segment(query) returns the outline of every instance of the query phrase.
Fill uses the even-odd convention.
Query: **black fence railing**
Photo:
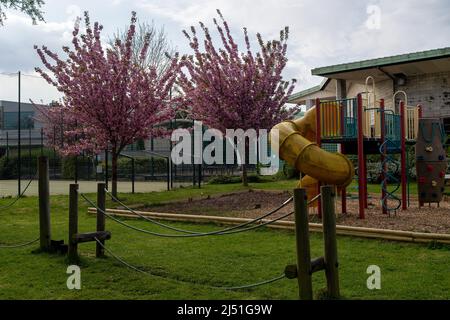
[[[49,158],[49,175],[51,180],[71,180],[104,181],[112,177],[111,158],[109,154],[107,161],[104,153],[95,156],[81,155],[74,157],[63,157],[54,149],[46,147],[43,133],[41,129],[22,130],[20,137],[20,153],[18,147],[18,136],[17,131],[0,131],[0,180],[29,179],[37,173],[37,158],[43,154]],[[200,164],[185,164],[175,165],[170,158],[171,151],[170,142],[160,139],[158,144],[159,148],[155,148],[152,140],[149,150],[136,150],[135,147],[123,152],[118,159],[118,181],[133,181],[133,192],[135,181],[164,181],[168,182],[168,188],[172,188],[178,184],[186,184],[199,185],[212,177],[223,175],[239,175],[241,171],[239,165],[216,164],[212,165]],[[256,171],[256,166],[249,166],[247,171],[252,172]]]

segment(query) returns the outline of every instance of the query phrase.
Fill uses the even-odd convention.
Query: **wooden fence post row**
[[[339,298],[340,294],[339,289],[338,262],[336,232],[335,206],[334,202],[335,194],[335,188],[332,186],[321,186],[321,205],[323,221],[324,253],[324,257],[311,260],[310,252],[309,229],[309,225],[306,190],[301,188],[294,190],[294,203],[297,261],[297,266],[287,266],[285,272],[287,278],[297,278],[299,287],[299,298],[303,300],[313,300],[312,277],[312,273],[325,270],[327,285],[327,294],[328,298]]]
[[[96,232],[78,233],[78,184],[70,184],[69,203],[69,236],[68,243],[69,241],[68,255],[70,261],[76,261],[78,258],[78,244],[88,242],[96,242],[96,257],[100,257],[104,256],[104,249],[95,239],[99,240],[101,244],[105,245],[105,240],[109,240],[111,238],[111,234],[109,231],[105,231],[105,217],[102,211],[105,212],[106,206],[106,191],[105,193],[106,183],[98,183],[97,194],[97,213]]]

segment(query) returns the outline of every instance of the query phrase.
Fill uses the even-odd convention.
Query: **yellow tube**
[[[354,175],[354,167],[350,160],[341,153],[331,153],[324,150],[319,147],[314,143],[316,134],[316,110],[314,106],[304,114],[302,118],[291,121],[286,121],[276,125],[272,130],[278,130],[279,138],[279,157],[301,172],[307,175],[300,182],[301,185],[309,190],[308,195],[310,199],[315,184],[316,185],[319,180],[322,184],[335,185],[339,187],[345,187],[351,183]]]

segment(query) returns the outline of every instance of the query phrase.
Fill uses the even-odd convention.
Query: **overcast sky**
[[[278,37],[279,31],[285,26],[290,26],[290,38],[288,44],[288,55],[289,61],[284,73],[285,79],[295,78],[299,81],[295,91],[301,90],[320,83],[320,78],[309,75],[312,68],[359,60],[450,46],[450,0],[373,0],[369,1],[353,0],[261,0],[88,0],[47,0],[44,7],[46,23],[33,25],[28,17],[18,12],[7,11],[8,18],[0,29],[0,73],[7,73],[21,71],[25,74],[34,74],[34,67],[41,65],[32,45],[45,45],[54,50],[70,43],[74,20],[85,10],[90,11],[91,19],[104,25],[104,38],[110,37],[118,28],[122,28],[129,22],[131,10],[137,11],[139,20],[154,21],[157,26],[164,26],[172,43],[180,53],[191,53],[181,30],[202,21],[211,26],[218,7],[228,21],[236,38],[242,39],[242,27],[247,27],[252,38],[259,31],[265,40]],[[23,99],[50,101],[58,96],[55,90],[44,83],[42,79],[24,76],[23,81]],[[0,100],[16,100],[17,78],[0,74]]]

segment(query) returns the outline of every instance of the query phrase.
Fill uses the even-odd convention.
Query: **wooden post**
[[[312,284],[311,261],[310,253],[309,230],[306,190],[302,188],[294,189],[294,199],[295,221],[296,242],[297,254],[297,260],[298,276],[297,276],[299,288],[299,297],[303,300],[313,300]]]
[[[335,190],[333,186],[321,186],[321,194],[323,213],[323,228],[325,259],[325,270],[327,282],[328,294],[329,298],[339,298],[340,294],[339,286],[338,263],[336,231],[335,202],[334,204]]]
[[[50,211],[49,184],[49,165],[48,158],[44,156],[40,156],[38,159],[38,174],[39,176],[38,181],[39,203],[39,213],[40,235],[40,246],[41,250],[45,251],[49,251],[51,248],[51,234]]]
[[[98,183],[97,194],[97,226],[96,228],[97,232],[104,231],[105,231],[105,215],[101,211],[105,212],[106,205],[106,201],[105,184],[103,183]],[[104,250],[102,246],[98,243],[96,243],[96,257],[103,257],[104,255]],[[100,241],[104,246],[105,242],[104,240],[100,240]]]
[[[75,237],[78,232],[78,184],[70,184],[69,203],[69,228],[68,251],[69,261],[74,261],[78,259],[78,245]]]

